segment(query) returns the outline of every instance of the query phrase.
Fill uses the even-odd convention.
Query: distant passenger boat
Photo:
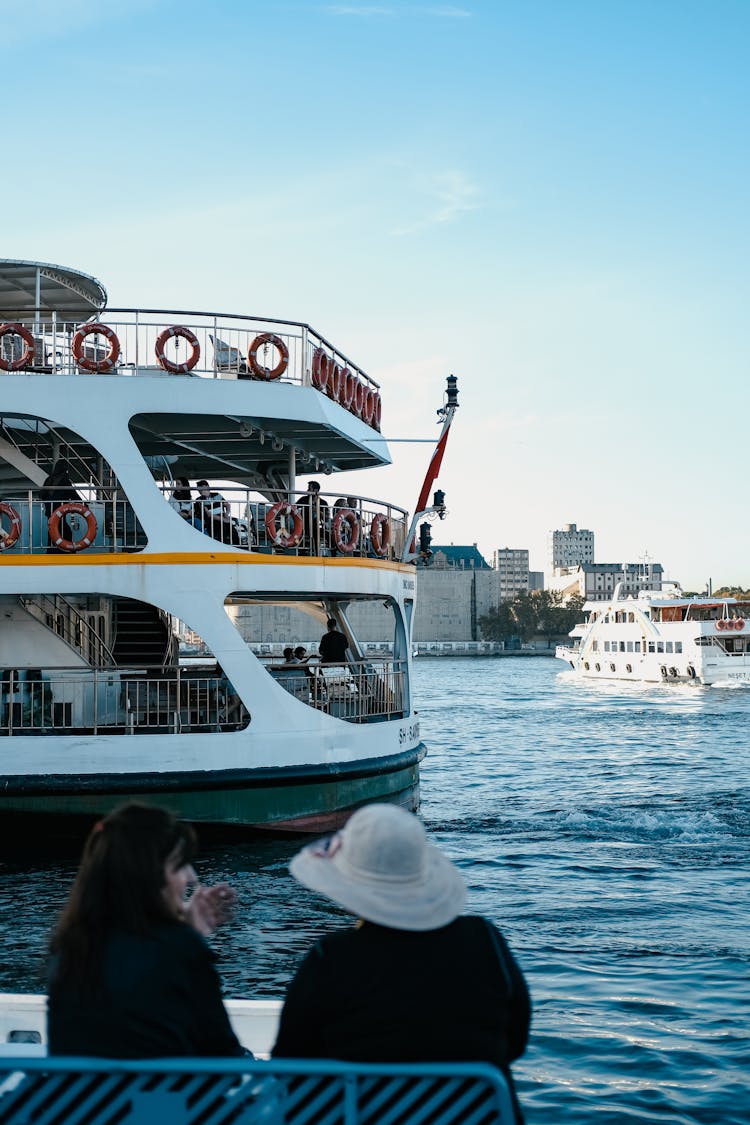
[[[567,662],[576,673],[585,679],[707,684],[750,681],[750,604],[730,597],[685,597],[679,593],[641,592],[637,598],[621,596],[621,584],[617,584],[610,601],[588,601],[582,608],[587,617],[570,632],[571,643],[557,647],[555,656]]]

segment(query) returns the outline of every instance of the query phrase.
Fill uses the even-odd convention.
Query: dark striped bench
[[[97,1059],[1,1057],[0,1062],[0,1125],[460,1125],[512,1125],[514,1118],[507,1086],[502,1074],[489,1065],[469,1063],[379,1065],[299,1060],[188,1059],[131,1061]]]

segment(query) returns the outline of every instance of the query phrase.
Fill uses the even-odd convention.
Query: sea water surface
[[[533,658],[419,658],[415,663],[415,693],[428,754],[422,769],[422,815],[433,839],[461,866],[469,886],[469,909],[490,916],[503,930],[526,973],[535,1006],[529,1051],[514,1067],[529,1125],[746,1124],[750,1121],[750,930],[748,926],[750,830],[750,687],[581,685],[553,659]],[[235,922],[216,938],[227,995],[280,998],[296,963],[319,933],[350,922],[332,905],[292,883],[285,868],[298,842],[258,839],[205,846],[199,864],[203,879],[230,878],[241,900]],[[75,868],[75,856],[40,842],[34,852],[0,857],[0,990],[36,991],[43,985],[38,971],[48,929]]]

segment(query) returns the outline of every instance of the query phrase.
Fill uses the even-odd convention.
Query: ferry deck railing
[[[305,323],[277,319],[184,310],[110,308],[103,311],[98,321],[117,337],[118,355],[103,373],[134,377],[170,374],[158,361],[157,342],[164,332],[176,327],[186,328],[197,341],[197,359],[185,376],[230,379],[263,378],[278,367],[283,353],[272,337],[279,339],[288,355],[279,379],[301,385],[311,385],[316,354],[324,354],[329,362],[349,371],[374,392],[379,385],[340,350]],[[77,330],[86,327],[79,322],[66,321],[42,309],[35,314],[13,319],[34,336],[34,349],[20,370],[58,375],[78,375],[82,369],[72,347]],[[195,347],[179,334],[164,341],[162,354],[169,364],[184,365],[196,356]],[[99,365],[113,354],[110,341],[106,335],[86,335],[81,354],[84,360]],[[0,355],[6,362],[17,363],[28,353],[22,337],[8,334],[0,340]],[[254,373],[250,357],[251,348],[261,375]]]
[[[400,507],[362,496],[343,497],[334,493],[324,493],[310,502],[306,493],[296,491],[279,495],[285,509],[270,519],[274,504],[250,489],[232,486],[216,489],[227,504],[223,518],[213,518],[209,499],[202,499],[196,488],[191,488],[191,501],[181,503],[173,498],[174,484],[161,484],[164,501],[174,507],[195,532],[195,551],[212,549],[205,539],[221,542],[235,550],[277,554],[399,559],[403,552],[407,530],[407,513]],[[0,522],[3,555],[10,558],[13,553],[59,553],[58,539],[81,544],[76,553],[93,554],[140,551],[147,547],[147,538],[132,506],[121,490],[76,484],[72,495],[70,487],[47,487],[45,494],[55,494],[49,499],[40,498],[40,489],[8,489],[0,498],[16,514],[18,526],[6,510]],[[58,519],[57,534],[50,530],[50,518],[59,506],[66,503],[82,503],[87,512],[69,512]]]
[[[507,1084],[501,1072],[488,1064],[463,1062],[362,1064],[323,1060],[182,1059],[132,1060],[50,1057],[0,1058],[0,1125],[58,1125],[61,1121],[91,1125],[150,1125],[157,1121],[180,1125],[421,1125],[512,1125],[515,1119]]]
[[[160,668],[6,668],[0,672],[0,736],[90,734],[147,734],[227,732],[245,728],[251,716],[227,678],[214,672],[179,666]],[[266,663],[268,672],[282,688],[308,706],[352,723],[371,723],[402,717],[406,714],[407,682],[407,661],[369,659],[340,665],[287,665]]]

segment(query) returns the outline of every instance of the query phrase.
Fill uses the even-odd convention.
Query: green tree
[[[511,611],[510,602],[504,601],[477,620],[483,639],[495,641],[502,641],[513,635],[516,631],[515,620]]]

